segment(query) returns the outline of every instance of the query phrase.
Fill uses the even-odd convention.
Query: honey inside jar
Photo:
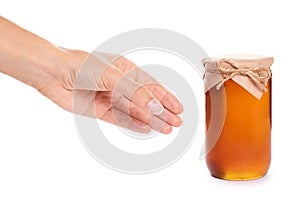
[[[243,180],[260,178],[265,175],[270,165],[271,149],[271,96],[270,79],[268,85],[268,91],[264,93],[260,100],[257,99],[240,86],[231,80],[224,83],[224,86],[226,94],[226,100],[215,87],[206,93],[206,126],[210,126],[211,114],[211,107],[215,105],[211,103],[211,95],[217,97],[220,95],[218,100],[223,100],[226,104],[226,112],[224,124],[222,131],[217,141],[214,146],[209,152],[206,157],[207,165],[212,175],[219,178],[233,180]]]
[[[268,80],[266,85],[267,91],[264,92],[259,100],[244,88],[229,78],[223,85],[221,90],[214,87],[210,88],[206,93],[206,148],[207,152],[206,159],[207,166],[212,176],[223,179],[230,180],[248,180],[260,178],[266,174],[270,165],[271,155],[271,79]],[[219,127],[215,128],[216,127],[219,122]]]

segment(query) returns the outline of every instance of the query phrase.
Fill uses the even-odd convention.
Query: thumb
[[[113,91],[113,100],[118,99],[123,96],[130,100],[133,103],[147,111],[155,115],[161,114],[164,110],[162,105],[152,94],[145,86],[127,76],[119,69],[112,64],[113,59],[98,55],[90,54],[83,63],[78,71],[75,85],[75,89],[89,90],[98,91]]]
[[[164,110],[163,106],[157,98],[142,84],[131,79],[124,74],[121,74],[121,77],[119,76],[120,74],[116,75],[116,74],[111,75],[111,73],[106,73],[108,74],[104,76],[110,76],[110,80],[115,82],[112,84],[109,84],[106,79],[108,78],[103,78],[104,82],[104,84],[112,86],[114,84],[113,93],[112,97],[117,100],[120,96],[124,96],[133,103],[147,111],[151,114],[153,115],[157,115],[161,114]],[[114,80],[112,79],[115,78]]]

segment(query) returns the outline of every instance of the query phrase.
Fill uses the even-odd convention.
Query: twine
[[[206,72],[220,74],[222,75],[223,79],[216,87],[219,90],[221,86],[223,86],[224,83],[230,79],[231,79],[236,75],[241,75],[249,77],[257,87],[261,91],[265,92],[268,90],[265,84],[269,79],[272,75],[270,68],[268,67],[261,66],[257,67],[248,67],[240,65],[229,59],[223,58],[216,62],[217,68],[217,70],[211,69],[206,68]]]

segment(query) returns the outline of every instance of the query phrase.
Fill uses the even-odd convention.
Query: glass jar
[[[273,64],[273,58],[269,57],[245,56],[227,56],[210,59],[205,59],[204,63],[206,70],[205,76],[206,114],[206,162],[211,175],[218,178],[229,180],[247,180],[260,178],[266,174],[270,165],[271,155],[271,74],[270,66]]]

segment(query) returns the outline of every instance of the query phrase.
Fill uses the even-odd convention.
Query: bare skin
[[[181,125],[181,119],[178,115],[182,113],[182,106],[175,96],[173,95],[153,78],[139,68],[132,62],[124,57],[120,56],[116,57],[110,65],[105,65],[101,56],[96,56],[90,53],[78,50],[72,50],[59,47],[54,45],[40,37],[22,28],[0,16],[0,72],[8,75],[36,89],[59,106],[68,111],[96,118],[133,130],[141,132],[149,132],[151,128],[166,134],[171,132],[173,126],[177,127]],[[76,110],[73,103],[75,92],[77,97],[76,100],[82,103],[82,107],[88,107],[83,111]],[[90,65],[85,65],[85,72],[79,75],[79,72],[84,64],[88,60],[92,60]],[[78,79],[82,82],[83,87],[77,87]],[[97,77],[91,78],[90,74],[95,74]],[[103,56],[110,56],[110,55],[103,53]],[[96,86],[88,87],[85,84]]]

